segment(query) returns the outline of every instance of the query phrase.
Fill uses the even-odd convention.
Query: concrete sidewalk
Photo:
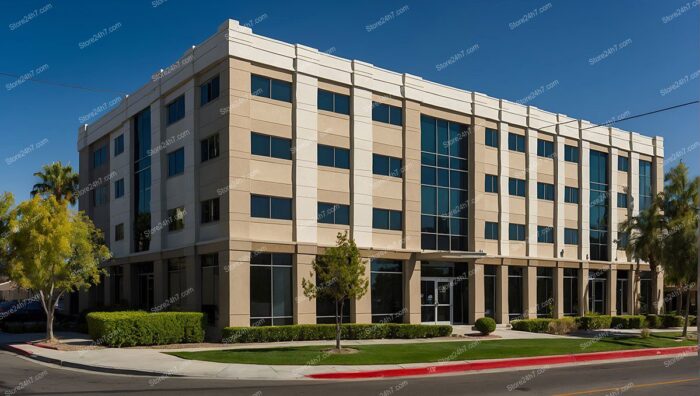
[[[333,341],[317,341],[251,344],[223,345],[213,347],[168,349],[146,348],[107,348],[71,351],[62,351],[35,346],[26,342],[41,339],[44,334],[12,334],[0,333],[0,344],[4,344],[6,349],[47,363],[109,373],[153,376],[153,381],[161,381],[171,376],[226,379],[267,380],[296,380],[314,378],[357,378],[365,373],[374,373],[374,377],[385,375],[381,373],[396,373],[391,376],[412,375],[425,375],[461,371],[486,370],[490,367],[504,369],[512,360],[517,367],[529,364],[519,359],[507,359],[386,365],[349,366],[345,365],[333,366],[310,365],[294,366],[238,364],[219,363],[182,359],[163,352],[275,347],[313,345],[334,345]],[[344,341],[345,346],[359,345],[413,343],[456,341],[469,341],[470,338],[449,337],[437,339],[401,340],[378,340]],[[585,339],[591,337],[568,337],[503,330],[497,330],[504,333],[502,339],[529,338],[572,338]],[[85,345],[92,342],[84,334],[70,333],[59,333],[62,342],[79,343]],[[576,359],[568,360],[557,357],[552,364],[580,361]],[[537,360],[538,364],[542,365],[545,358]],[[333,377],[333,373],[337,373],[341,377]],[[319,354],[319,360],[323,358],[323,354]],[[485,343],[490,339],[482,339]]]

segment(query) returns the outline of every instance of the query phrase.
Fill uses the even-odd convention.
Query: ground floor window
[[[652,275],[651,271],[642,271],[640,275],[640,313],[652,313],[653,309],[652,304],[652,289],[651,287],[652,283],[651,281]]]
[[[553,309],[554,305],[553,292],[553,268],[537,268],[537,317],[553,317]]]
[[[607,297],[606,294],[606,290],[607,272],[603,270],[589,271],[588,300],[588,306],[589,312],[600,314],[605,314]]]
[[[629,280],[629,271],[624,270],[620,271],[617,271],[616,309],[618,315],[628,314],[628,302]]]
[[[186,284],[185,257],[177,258],[167,260],[167,293],[168,309],[178,310],[183,306],[181,298],[185,296]]]
[[[484,316],[496,319],[497,283],[497,266],[491,265],[484,265],[484,310],[485,308]]]
[[[288,325],[293,323],[292,267],[293,255],[285,253],[252,253],[250,261],[250,326]]]
[[[523,271],[522,267],[508,267],[508,298],[509,320],[511,320],[522,318],[523,314]]]
[[[109,269],[110,295],[110,301],[112,305],[117,305],[121,304],[124,300],[122,292],[123,284],[123,266],[114,266]]]
[[[316,306],[317,324],[336,324],[336,306],[335,301],[325,297],[316,297]],[[350,323],[350,300],[345,298],[341,314],[342,323]]]
[[[405,312],[403,302],[403,273],[402,262],[398,260],[373,259],[371,262],[371,297],[372,319],[372,323],[384,323],[388,322],[401,323]]]
[[[578,269],[570,268],[565,268],[563,276],[563,301],[564,305],[563,310],[565,315],[570,316],[579,316],[579,302],[578,279]]]
[[[141,263],[139,264],[134,264],[132,269],[134,282],[131,284],[135,286],[135,290],[131,293],[134,295],[135,306],[144,310],[150,310],[154,305],[154,282],[153,263]]]
[[[218,253],[200,255],[201,273],[201,311],[205,314],[205,318],[208,325],[213,326],[217,324],[219,313],[219,266]]]

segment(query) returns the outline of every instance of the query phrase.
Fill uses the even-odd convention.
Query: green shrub
[[[584,330],[605,329],[611,327],[612,317],[607,315],[585,315],[587,316],[580,317],[576,319],[577,324],[579,328]]]
[[[141,311],[129,311],[125,312],[92,312],[87,315],[88,333],[97,344],[113,347],[145,345],[155,345],[202,342],[204,338],[203,314],[199,312],[168,312],[148,313]]]
[[[645,326],[645,317],[642,315],[620,315],[612,317],[611,324],[611,328],[624,329],[639,329]]]
[[[576,330],[577,330],[577,324],[575,318],[571,317],[563,317],[565,318],[554,319],[549,322],[547,332],[551,334],[560,335],[568,334]]]
[[[495,320],[489,317],[485,317],[477,320],[474,327],[483,335],[487,335],[493,332],[496,328],[496,324]]]
[[[642,328],[640,332],[640,337],[646,339],[647,337],[648,339],[651,334],[651,331],[647,328]]]
[[[689,315],[689,326],[697,326],[697,317],[693,315]]]
[[[336,329],[334,324],[308,324],[306,325],[266,326],[252,327],[225,327],[222,332],[222,343],[244,343],[317,340],[334,340],[336,335]],[[350,340],[392,338],[405,339],[442,337],[449,336],[452,332],[452,327],[448,325],[428,325],[384,323],[380,324],[341,324],[341,339]]]
[[[537,319],[529,319],[517,320],[510,322],[511,326],[513,330],[530,332],[535,333],[544,333],[548,332],[549,324],[555,319],[547,318],[539,318]]]
[[[672,315],[659,315],[661,322],[661,328],[679,327],[683,327],[685,319],[683,316],[670,314]]]
[[[662,318],[657,315],[653,314],[647,314],[645,317],[645,325],[644,327],[652,329],[659,328],[663,327],[662,326]]]

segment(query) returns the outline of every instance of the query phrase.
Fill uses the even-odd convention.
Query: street
[[[590,365],[560,368],[538,368],[508,372],[442,376],[423,378],[399,378],[384,380],[335,382],[317,381],[247,381],[196,379],[169,377],[146,377],[109,375],[67,369],[46,365],[2,351],[0,355],[0,385],[5,395],[20,394],[43,395],[149,394],[190,395],[195,392],[199,395],[252,395],[256,396],[273,395],[377,395],[381,396],[400,395],[463,395],[467,394],[488,395],[508,394],[513,391],[536,395],[655,395],[662,393],[666,396],[697,394],[700,387],[699,361],[696,356],[683,358],[673,357],[632,362]]]

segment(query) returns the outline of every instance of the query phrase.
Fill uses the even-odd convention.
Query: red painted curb
[[[0,345],[0,349],[1,349],[14,353],[27,357],[30,357],[34,355],[33,353],[24,350],[15,346],[7,344],[2,344],[4,345]]]
[[[455,364],[408,368],[364,371],[360,372],[341,372],[310,374],[305,377],[317,379],[359,379],[430,375],[459,372],[532,366],[554,365],[559,364],[596,361],[640,357],[656,356],[686,353],[695,353],[698,349],[697,345],[688,347],[676,347],[618,351],[536,357],[467,362]]]
[[[36,343],[30,342],[26,342],[27,345],[43,348],[45,349],[58,350],[58,348],[54,346],[47,344],[38,342]]]

